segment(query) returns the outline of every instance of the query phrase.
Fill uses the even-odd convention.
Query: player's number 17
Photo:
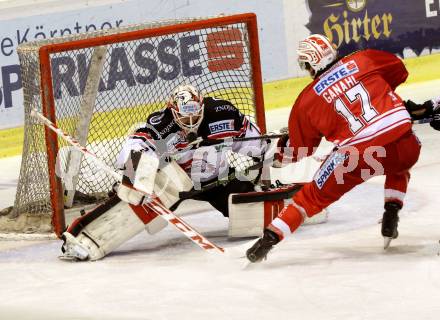
[[[363,83],[359,83],[345,92],[345,96],[351,104],[355,103],[358,99],[360,102],[362,112],[361,116],[365,123],[369,123],[378,113],[371,104],[370,96],[368,92],[362,84]],[[359,118],[354,115],[346,105],[340,97],[335,102],[335,107],[336,111],[340,114],[346,119],[349,124],[349,127],[352,133],[354,134],[364,127],[364,123]]]

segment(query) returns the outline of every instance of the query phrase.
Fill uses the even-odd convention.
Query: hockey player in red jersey
[[[316,173],[313,181],[304,185],[302,189],[293,196],[291,204],[287,205],[264,231],[263,236],[245,253],[251,262],[261,261],[275,244],[295,231],[303,222],[306,217],[311,217],[337,200],[344,194],[373,176],[385,175],[385,209],[382,222],[382,233],[387,248],[391,239],[398,237],[398,212],[402,207],[410,176],[409,169],[418,161],[421,145],[411,129],[411,116],[408,112],[404,102],[395,92],[396,87],[406,80],[408,73],[402,61],[393,54],[382,51],[369,49],[356,52],[341,58],[337,58],[337,52],[328,39],[321,35],[311,35],[299,43],[298,54],[298,61],[301,67],[309,72],[314,79],[300,94],[291,111],[288,125],[289,131],[288,135],[278,141],[279,151],[275,158],[274,164],[295,162],[306,156],[311,156],[323,137],[336,145],[335,149],[327,158]],[[438,119],[438,101],[433,100],[425,106],[414,104],[413,109],[426,116],[437,114],[431,124],[435,129]]]

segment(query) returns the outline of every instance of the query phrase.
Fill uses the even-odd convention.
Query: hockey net
[[[65,227],[65,208],[90,202],[95,203],[106,196],[115,181],[113,177],[99,169],[38,121],[30,112],[35,109],[43,114],[69,135],[73,136],[109,166],[114,166],[115,159],[127,134],[140,124],[144,123],[148,115],[162,108],[172,89],[181,83],[192,83],[204,94],[229,100],[265,132],[265,125],[256,18],[253,13],[240,15],[155,22],[22,44],[18,49],[22,74],[25,114],[25,134],[21,169],[14,206],[7,217],[12,220],[26,217],[16,229],[32,228],[28,222],[36,224],[37,217],[43,217],[51,223],[50,229],[59,235]]]

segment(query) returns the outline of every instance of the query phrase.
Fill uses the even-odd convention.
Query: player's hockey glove
[[[430,124],[432,128],[436,130],[440,130],[440,96],[431,100],[426,101],[422,104],[418,104],[410,100],[405,101],[405,105],[413,120],[418,120],[427,118],[431,118]]]
[[[410,100],[406,100],[408,101],[405,101],[405,106],[407,110],[410,114],[412,120],[418,120],[432,117],[433,113],[433,101],[435,100],[430,100],[426,101],[422,104],[419,104],[414,102]]]
[[[275,168],[281,168],[283,165],[283,159],[285,156],[289,142],[289,135],[286,129],[285,131],[281,133],[284,134],[278,139],[277,144],[277,149],[274,155],[274,158],[272,166]]]
[[[438,130],[440,130],[440,97],[438,97],[430,101],[433,103],[433,112],[432,116],[433,118],[430,123],[430,125],[433,129]]]

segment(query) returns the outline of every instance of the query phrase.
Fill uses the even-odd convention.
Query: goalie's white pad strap
[[[150,195],[152,195],[155,184],[155,180],[157,172],[159,165],[159,160],[156,155],[148,152],[142,152],[141,156],[137,165],[135,177],[133,185],[136,189],[138,189]]]
[[[192,189],[193,185],[192,181],[187,174],[175,161],[172,161],[163,168],[156,175],[154,191],[155,195],[158,196],[164,206],[165,205],[168,209],[179,200],[179,192],[184,191],[188,191]]]
[[[137,205],[141,203],[143,198],[144,198],[144,194],[124,185],[122,183],[118,185],[117,190],[117,194],[119,198],[125,202],[133,205]]]

